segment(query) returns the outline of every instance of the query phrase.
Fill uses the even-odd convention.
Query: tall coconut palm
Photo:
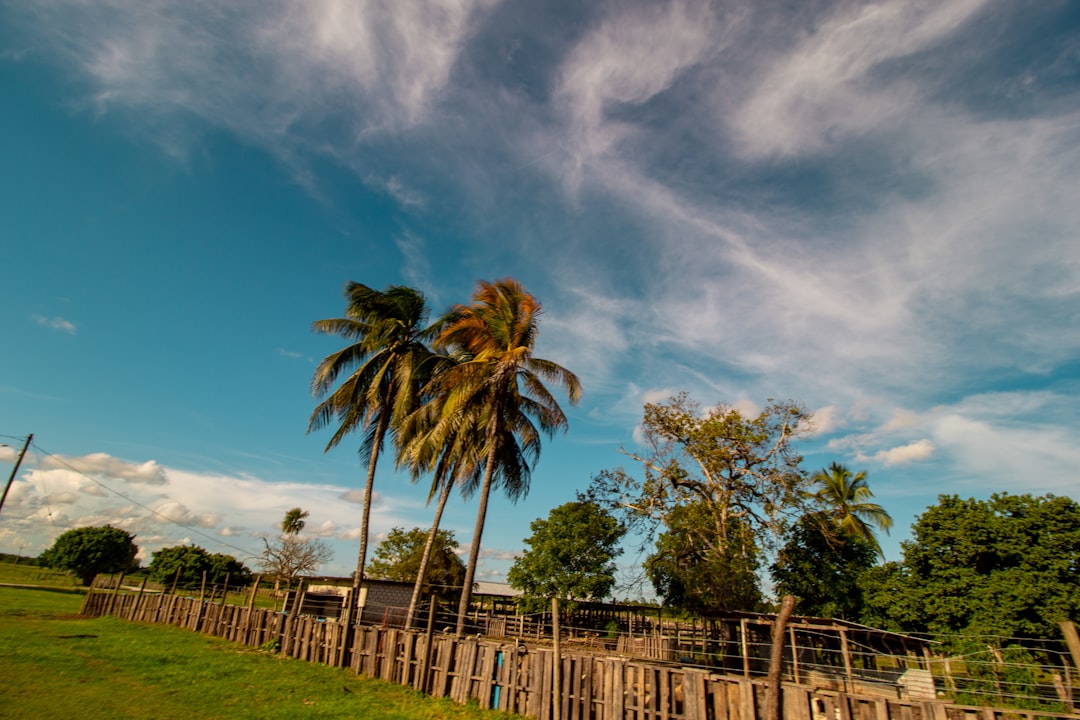
[[[823,507],[822,511],[840,533],[866,542],[880,554],[883,554],[873,528],[887,532],[892,525],[892,518],[883,507],[869,500],[874,497],[867,483],[867,475],[865,471],[854,474],[846,467],[834,462],[826,469],[820,470],[810,478],[816,489],[812,494]]]
[[[432,440],[441,417],[445,395],[425,393],[424,403],[403,422],[398,431],[399,442],[397,461],[397,468],[408,467],[414,481],[427,472],[432,472],[432,480],[427,501],[429,505],[438,493],[438,502],[422,555],[407,613],[405,628],[410,629],[413,624],[419,599],[426,580],[426,574],[444,510],[453,488],[458,486],[466,497],[478,486],[483,459],[476,437],[481,437],[474,428],[450,430]],[[430,364],[432,376],[447,369],[461,358],[435,353]],[[437,383],[428,383],[427,390],[437,390]]]
[[[339,444],[345,436],[358,429],[363,432],[359,452],[362,459],[368,462],[361,523],[361,537],[356,570],[353,581],[353,599],[358,596],[366,562],[372,493],[377,462],[387,434],[393,430],[395,422],[415,411],[420,401],[420,389],[426,380],[422,371],[431,354],[425,343],[427,310],[424,294],[410,287],[391,286],[382,292],[358,283],[348,282],[345,288],[346,306],[345,317],[314,321],[312,328],[318,333],[341,335],[350,343],[328,356],[316,367],[312,382],[313,395],[326,398],[317,405],[309,420],[308,432],[323,428],[336,421],[338,427],[326,445],[327,451]],[[346,622],[351,621],[355,599],[346,613]],[[344,374],[348,376],[335,390],[334,383]]]
[[[484,469],[479,492],[479,505],[458,613],[457,634],[462,636],[472,590],[491,489],[497,482],[514,501],[528,493],[530,473],[539,455],[541,433],[549,435],[568,426],[566,416],[543,381],[564,385],[570,403],[577,403],[581,393],[580,382],[573,373],[554,362],[533,356],[541,304],[516,281],[508,279],[492,283],[480,281],[469,305],[456,305],[440,322],[433,346],[460,356],[462,360],[434,376],[430,386],[442,399],[441,413],[430,433],[429,441],[438,445],[464,431],[476,429]]]
[[[479,445],[475,441],[478,434],[458,431],[444,447],[436,462],[428,498],[428,504],[438,494],[436,509],[421,558],[406,618],[406,630],[412,627],[420,595],[425,582],[427,570],[445,507],[454,487],[459,487],[466,498],[474,491],[479,482],[483,458],[478,456]],[[401,457],[411,468],[415,477],[423,471],[424,463],[406,449]],[[423,437],[418,438],[422,445]]]

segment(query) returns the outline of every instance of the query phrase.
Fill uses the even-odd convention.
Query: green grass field
[[[0,565],[0,585],[18,585],[42,587],[58,587],[67,588],[81,592],[85,590],[78,578],[71,572],[40,567],[24,563],[18,564],[4,560]],[[273,581],[260,583],[254,605],[259,608],[280,608],[282,604],[282,596],[273,592]],[[231,604],[246,605],[250,599],[250,586],[242,588],[234,585],[227,596],[227,602]],[[135,574],[125,578],[124,586],[137,590],[143,583],[143,575]],[[145,586],[146,590],[152,592],[171,589],[169,587],[150,580]],[[178,588],[177,593],[195,596],[200,594],[200,586]],[[212,586],[205,589],[207,596],[212,592],[220,593],[220,589]]]
[[[403,687],[355,676],[351,672],[279,657],[173,627],[140,625],[111,618],[87,619],[77,615],[82,596],[62,591],[0,587],[0,716],[11,720],[51,718],[151,718],[159,720],[214,718],[362,718],[369,720],[491,720],[509,715],[429,698]]]
[[[0,583],[20,585],[54,586],[72,588],[81,587],[80,581],[72,574],[65,571],[45,568],[24,564],[16,564],[9,562],[1,562],[0,567]]]

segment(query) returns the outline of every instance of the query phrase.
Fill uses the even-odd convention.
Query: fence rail
[[[512,712],[538,720],[553,720],[557,702],[562,720],[764,720],[766,682],[760,679],[711,673],[707,669],[638,661],[630,658],[584,652],[563,652],[560,661],[561,688],[552,687],[556,660],[552,649],[471,637],[364,626],[349,629],[337,622],[168,594],[126,594],[115,591],[88,593],[81,613],[92,616],[110,615],[131,621],[174,625],[257,648],[275,647],[283,656],[334,666],[349,667],[356,673],[407,686],[425,694]],[[784,683],[782,697],[783,720],[1039,720],[1054,718],[1080,720],[1080,715],[957,705],[935,700],[916,701],[827,690],[807,684]]]

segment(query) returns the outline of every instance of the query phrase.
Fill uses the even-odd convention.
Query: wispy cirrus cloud
[[[91,3],[57,0],[17,10],[20,21],[33,25],[48,51],[62,53],[92,86],[92,106],[100,113],[138,109],[138,122],[169,151],[181,156],[198,128],[187,122],[192,116],[256,142],[291,163],[300,159],[299,150],[337,154],[340,148],[312,138],[312,131],[338,128],[334,142],[346,146],[370,134],[422,122],[449,81],[451,71],[479,16],[496,4],[495,0],[429,0],[385,6],[378,3],[319,0],[303,4],[240,2],[225,7],[208,2],[179,3],[157,0],[134,4],[121,0],[103,0]]]
[[[32,314],[31,319],[38,325],[69,334],[75,336],[77,328],[74,323],[62,317],[58,316],[49,317],[37,314]]]
[[[887,81],[873,72],[885,63],[919,53],[939,45],[987,4],[984,0],[953,0],[946,2],[912,2],[895,0],[871,5],[838,6],[836,14],[824,20],[812,33],[789,52],[782,51],[766,63],[768,69],[753,81],[753,92],[741,105],[731,119],[739,152],[751,155],[785,155],[814,152],[864,132],[877,132],[909,121],[911,106],[926,103],[917,84],[902,76]]]

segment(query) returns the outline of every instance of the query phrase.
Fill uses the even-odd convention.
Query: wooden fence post
[[[144,598],[144,591],[149,577],[144,575],[143,579],[138,592],[137,598],[132,611],[132,619],[136,618],[137,613],[141,611]]]
[[[430,670],[432,651],[434,622],[438,601],[437,596],[432,595],[425,636],[425,649],[419,679],[418,677],[419,687],[414,682],[414,688],[426,694],[428,693],[428,678]]]
[[[562,660],[560,640],[559,611],[559,604],[557,596],[551,599],[552,615],[553,653],[552,699],[553,705],[552,720],[562,720]]]
[[[91,599],[94,593],[98,580],[99,574],[96,574],[92,580],[91,586],[89,587],[81,605],[79,613],[85,615],[90,608],[91,603]]]
[[[852,667],[846,629],[840,628],[838,632],[840,637],[842,657],[844,663],[845,673],[845,692],[852,692],[854,687]]]
[[[744,619],[740,619],[740,629],[741,649],[743,668],[743,673],[744,677],[750,677],[749,664],[749,652],[747,630],[745,617]]]
[[[790,595],[785,595],[782,600],[780,611],[776,618],[772,629],[771,648],[767,687],[765,714],[764,720],[781,720],[780,713],[780,701],[782,690],[782,678],[783,656],[785,640],[785,627],[794,608],[795,598]]]
[[[248,611],[253,610],[258,589],[262,578],[262,574],[257,574],[254,581],[248,603]]]
[[[1075,668],[1080,672],[1080,637],[1074,624],[1072,621],[1064,621],[1059,624],[1062,631],[1068,648],[1072,657],[1073,663]]]
[[[108,607],[108,612],[113,614],[116,604],[116,600],[125,576],[124,572],[120,574],[112,593],[109,598]]]
[[[244,633],[244,645],[250,645],[253,621],[254,617],[254,604],[262,575],[258,574],[255,578],[247,606],[247,612]]]

